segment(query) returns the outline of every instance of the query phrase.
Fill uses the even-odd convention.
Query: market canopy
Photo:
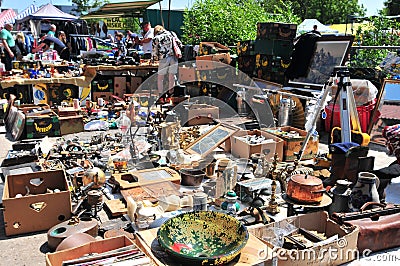
[[[0,27],[4,27],[4,24],[7,23],[11,22],[15,17],[16,15],[15,11],[13,9],[9,9],[0,13]]]
[[[144,12],[148,7],[161,1],[162,0],[139,0],[141,1],[136,1],[117,3],[108,3],[104,5],[98,9],[86,15],[79,17],[82,19],[96,19],[105,18],[128,17],[138,17],[142,16]]]
[[[26,16],[19,21],[17,22],[23,22],[27,20],[65,20],[65,21],[78,19],[78,17],[72,15],[64,12],[57,8],[53,5],[49,3],[49,4],[43,6],[35,12],[31,14]]]
[[[13,23],[17,20],[20,20],[27,16],[28,16],[33,13],[34,13],[39,10],[39,7],[34,4],[32,4],[26,8],[19,13],[18,14],[16,17],[11,20],[11,23]]]
[[[300,34],[302,34],[306,32],[312,31],[314,25],[317,25],[317,30],[321,33],[338,33],[338,31],[331,28],[323,24],[316,19],[305,19],[302,23],[298,25],[297,29],[297,33]]]

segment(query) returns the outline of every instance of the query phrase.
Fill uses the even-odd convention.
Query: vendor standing
[[[41,37],[41,42],[37,47],[32,49],[32,52],[36,53],[37,52],[41,50],[46,51],[50,48],[52,44],[54,44],[54,48],[57,52],[59,56],[61,59],[69,61],[70,53],[68,47],[59,39],[51,36],[45,35]]]
[[[154,36],[154,30],[155,29],[151,28],[151,23],[147,21],[145,21],[141,24],[143,32],[143,37],[140,41],[139,44],[142,45],[142,49],[144,53],[143,58],[146,59],[151,59],[152,47],[152,40]]]
[[[13,24],[9,23],[7,23],[1,31],[0,33],[0,37],[2,41],[4,52],[4,57],[1,58],[1,62],[4,63],[6,72],[7,71],[11,71],[12,69],[12,60],[13,60],[16,53],[15,41],[11,33],[11,31],[13,28]]]

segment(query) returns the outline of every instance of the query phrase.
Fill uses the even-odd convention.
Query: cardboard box
[[[130,88],[130,93],[134,93],[139,88],[143,81],[143,77],[139,76],[133,76],[131,77]]]
[[[82,132],[84,131],[84,127],[83,116],[81,115],[74,115],[76,116],[71,116],[59,117],[61,135],[71,134],[74,133]]]
[[[24,110],[25,116],[25,121],[26,137],[29,139],[37,138],[41,138],[46,136],[53,137],[61,135],[60,130],[59,118],[57,114],[52,111],[44,114],[27,114]]]
[[[52,253],[46,253],[46,266],[58,266],[62,265],[63,261],[71,260],[76,259],[85,255],[95,253],[102,253],[116,249],[129,246],[134,245],[136,246],[134,242],[125,236],[119,236],[100,240],[94,241],[77,247],[64,250]]]
[[[296,24],[281,23],[273,22],[260,22],[258,23],[257,24],[257,39],[275,39],[288,40],[292,41],[296,36],[297,26]]]
[[[230,48],[221,44],[217,42],[200,42],[199,49],[199,55],[207,55],[219,53],[225,53],[229,52]]]
[[[71,205],[70,192],[67,183],[65,173],[62,169],[57,171],[35,172],[26,174],[12,175],[8,175],[5,182],[2,199],[4,209],[3,213],[5,226],[5,232],[7,236],[47,230],[55,225],[67,220],[71,217]],[[34,185],[30,183],[37,178],[40,178],[42,182],[40,185]],[[61,192],[50,193],[46,193],[47,189],[59,189]],[[25,195],[27,196],[16,197],[17,194]],[[29,188],[29,195],[27,195],[27,188]]]
[[[115,76],[114,79],[114,95],[119,96],[117,97],[123,98],[123,95],[127,93],[127,77],[125,76]]]
[[[359,229],[354,227],[346,231],[337,223],[329,219],[328,213],[321,211],[293,217],[289,217],[281,221],[272,223],[267,225],[256,225],[248,227],[249,232],[253,234],[264,242],[271,248],[275,248],[273,256],[277,257],[278,265],[298,266],[309,265],[339,265],[356,259],[357,243]],[[303,250],[289,250],[275,246],[264,237],[275,228],[283,228],[287,222],[297,227],[312,231],[323,232],[327,238],[338,235],[339,240],[325,244],[319,245]]]
[[[221,53],[223,54],[206,55],[202,56],[197,56],[196,59],[196,66],[198,70],[210,70],[221,67],[225,67],[226,65],[224,64],[230,64],[231,62],[230,54],[226,53]]]
[[[295,161],[296,157],[295,153],[299,152],[306,137],[307,133],[306,131],[294,127],[288,126],[283,127],[269,128],[265,129],[266,131],[283,139],[284,140],[284,144],[283,161]],[[318,136],[317,138],[311,137],[307,144],[306,148],[302,157],[303,160],[309,159],[313,159],[317,155],[318,151],[318,147],[319,141]],[[287,132],[299,133],[297,137],[288,137]]]
[[[95,75],[97,76],[92,80],[91,84],[92,92],[108,92],[113,93],[114,91],[114,76],[99,75]]]
[[[226,151],[230,146],[232,155],[239,158],[250,158],[251,155],[255,153],[265,153],[268,161],[271,161],[275,153],[278,153],[279,160],[282,160],[283,154],[283,149],[284,143],[282,139],[266,132],[261,130],[240,130],[232,135],[229,141],[225,142],[225,147]],[[262,144],[250,144],[239,138],[247,135],[263,136],[267,139],[270,139],[274,142]]]
[[[192,67],[179,67],[179,80],[182,82],[192,82],[198,80],[196,73],[196,69]]]
[[[187,121],[188,126],[197,125],[208,124],[213,122],[213,119],[218,119],[219,117],[219,108],[217,107],[205,104],[193,104],[188,106],[187,106],[181,120],[184,125]]]

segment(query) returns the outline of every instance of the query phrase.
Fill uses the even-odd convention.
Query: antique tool
[[[86,233],[96,238],[98,234],[98,220],[91,218],[83,218],[81,219],[75,216],[69,220],[56,225],[49,229],[47,235],[48,242],[48,246],[51,250],[55,250],[62,240],[63,240],[69,236],[79,232],[80,233]]]

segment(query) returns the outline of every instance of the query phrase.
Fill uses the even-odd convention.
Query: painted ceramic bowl
[[[198,265],[220,265],[225,264],[232,260],[239,254],[246,244],[249,236],[246,227],[236,219],[224,213],[208,211],[199,211],[180,214],[164,222],[158,230],[157,237],[159,244],[173,257],[183,262]]]

